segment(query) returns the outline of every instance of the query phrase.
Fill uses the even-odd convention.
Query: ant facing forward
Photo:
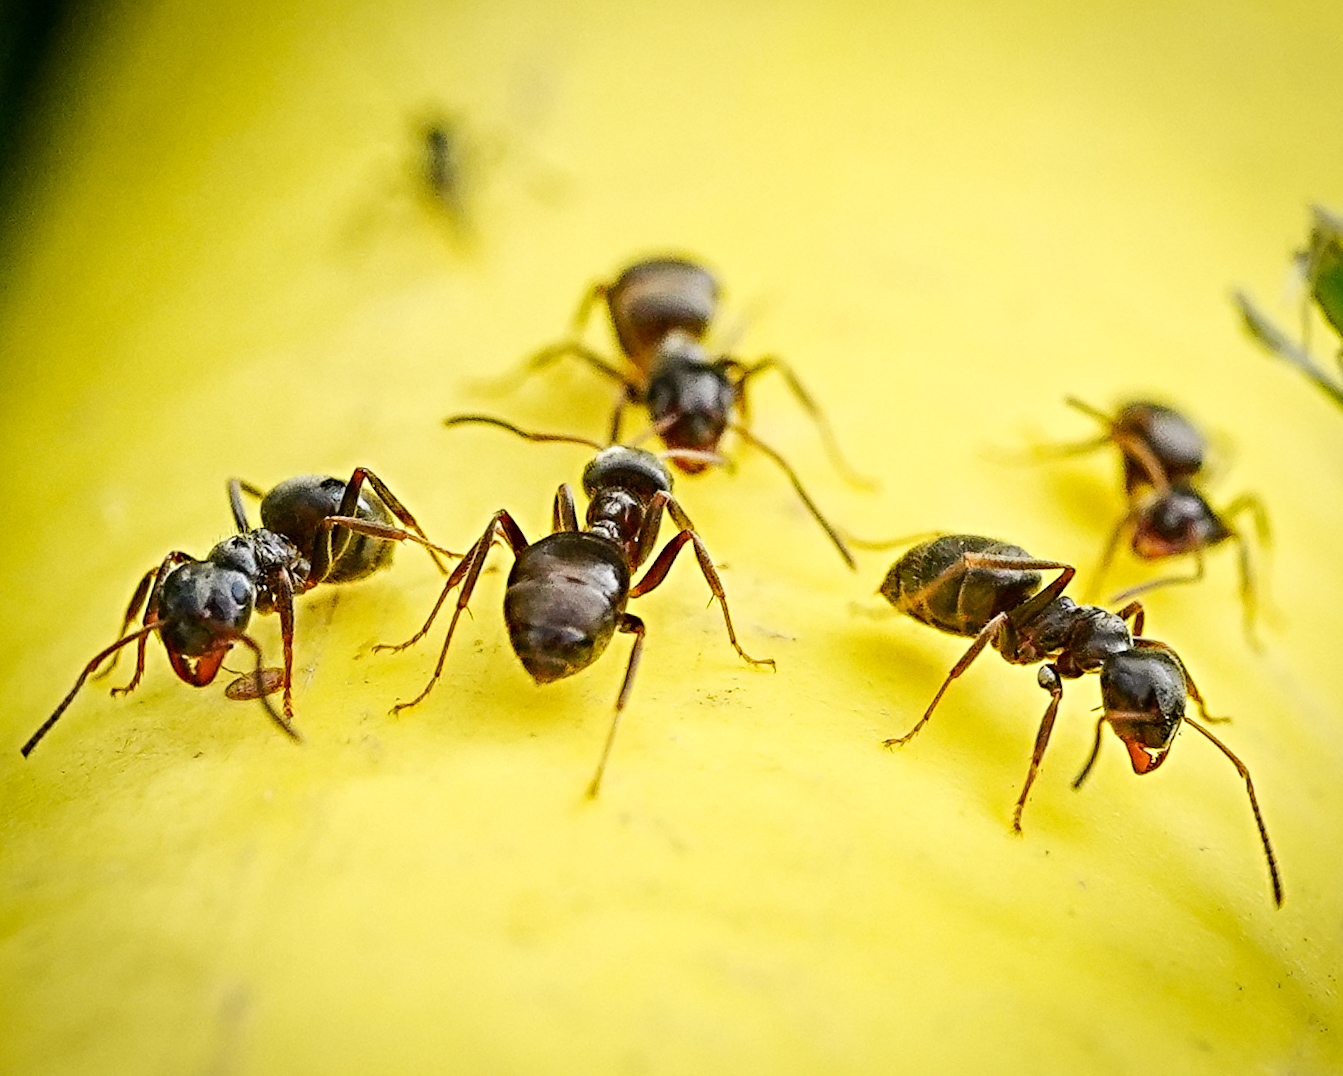
[[[495,512],[482,535],[453,570],[423,626],[407,642],[377,650],[402,650],[419,641],[429,630],[452,590],[461,588],[433,674],[416,698],[393,706],[393,714],[416,705],[428,696],[442,673],[455,628],[469,602],[492,545],[502,538],[515,557],[506,585],[504,615],[512,647],[527,672],[540,685],[581,672],[599,658],[616,632],[635,635],[610,729],[586,795],[596,798],[622,713],[630,695],[645,636],[644,621],[625,611],[627,603],[659,587],[683,546],[691,544],[712,596],[720,605],[730,643],[744,661],[752,665],[774,667],[774,660],[751,658],[738,642],[721,582],[706,546],[672,493],[671,470],[654,454],[642,449],[617,445],[600,449],[584,470],[581,483],[589,501],[584,528],[579,527],[573,490],[562,483],[553,501],[553,533],[530,544],[507,509]],[[678,529],[636,584],[632,577],[653,553],[665,509]],[[461,421],[489,423],[536,440],[567,441],[601,448],[588,440],[557,435],[530,435],[502,420],[462,415]]]
[[[293,740],[302,739],[292,721],[293,598],[321,584],[359,580],[390,564],[393,541],[412,540],[424,545],[443,571],[439,555],[458,556],[429,542],[410,513],[374,473],[357,467],[347,483],[329,476],[311,475],[288,480],[266,493],[236,478],[227,485],[237,533],[217,544],[202,561],[175,550],[141,579],[126,610],[119,639],[90,660],[67,696],[20,750],[27,757],[70,705],[85,681],[111,657],[113,666],[125,646],[137,643],[136,669],[129,683],[112,691],[115,696],[135,690],[144,674],[148,637],[157,631],[175,674],[193,687],[211,684],[235,642],[250,648],[257,658],[256,671],[229,685],[230,698],[260,698],[269,717]],[[279,614],[284,656],[282,671],[262,668],[260,648],[246,632],[253,611]],[[240,497],[243,490],[261,498],[262,528],[251,529]],[[277,713],[265,696],[283,686],[283,715]],[[127,632],[143,607],[142,627]],[[390,525],[393,517],[412,530],[406,531]],[[373,487],[376,497],[362,490],[365,482]]]
[[[1270,537],[1266,512],[1259,498],[1244,493],[1218,513],[1194,486],[1204,464],[1206,438],[1183,414],[1169,407],[1145,401],[1127,402],[1113,418],[1071,396],[1065,402],[1107,427],[1102,438],[1076,446],[1083,451],[1113,442],[1121,452],[1129,508],[1112,530],[1091,585],[1096,592],[1126,532],[1130,534],[1130,548],[1139,558],[1154,560],[1189,553],[1196,559],[1193,575],[1163,577],[1124,591],[1118,598],[1129,597],[1167,584],[1200,581],[1204,574],[1203,550],[1230,540],[1237,546],[1245,631],[1252,641],[1257,605],[1254,577],[1246,538],[1231,522],[1241,512],[1251,513],[1261,546],[1267,546]]]
[[[1091,753],[1072,786],[1079,788],[1097,759],[1103,726],[1108,723],[1126,747],[1135,774],[1151,773],[1162,764],[1183,721],[1188,723],[1223,753],[1243,778],[1268,865],[1275,904],[1282,904],[1282,889],[1276,860],[1247,767],[1217,737],[1185,713],[1185,696],[1193,699],[1205,721],[1214,721],[1180,657],[1166,644],[1141,636],[1145,616],[1141,604],[1133,601],[1115,614],[1095,605],[1080,605],[1063,594],[1076,569],[1062,562],[1035,559],[1017,546],[973,535],[946,535],[914,546],[891,567],[879,591],[899,611],[941,631],[975,640],[952,668],[921,718],[905,735],[884,741],[888,747],[907,743],[926,725],[947,689],[990,643],[1008,663],[1025,665],[1043,662],[1036,679],[1051,697],[1038,730],[1026,780],[1014,809],[1012,829],[1020,834],[1022,813],[1046,748],[1062,697],[1062,680],[1099,673],[1103,708]],[[1060,575],[1041,591],[1041,571],[1059,570]]]
[[[747,383],[768,370],[777,371],[815,424],[836,467],[858,485],[871,485],[849,467],[822,412],[788,365],[773,355],[748,364],[727,355],[712,356],[703,343],[717,309],[719,290],[716,278],[702,265],[682,258],[662,257],[637,262],[624,270],[614,282],[594,284],[583,298],[574,317],[572,337],[540,350],[527,363],[526,374],[536,372],[564,356],[575,356],[623,387],[612,417],[609,442],[618,443],[625,408],[631,404],[648,408],[653,430],[668,449],[714,454],[728,430],[762,452],[783,470],[801,500],[850,568],[857,567],[840,534],[826,519],[781,454],[754,435],[748,428]],[[620,350],[628,361],[629,370],[621,370],[579,340],[593,305],[604,299]],[[687,473],[701,472],[707,464],[698,457],[672,457],[674,464]]]

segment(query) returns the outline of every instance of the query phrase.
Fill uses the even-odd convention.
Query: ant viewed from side
[[[175,550],[141,579],[126,611],[118,640],[91,659],[66,697],[20,750],[27,757],[69,706],[87,679],[111,657],[113,666],[125,646],[137,643],[136,669],[129,683],[112,691],[115,696],[135,690],[144,674],[148,637],[157,631],[175,674],[193,687],[212,684],[231,646],[239,642],[256,654],[257,670],[231,684],[227,693],[233,699],[260,699],[269,717],[294,741],[302,738],[292,723],[293,598],[322,583],[351,582],[389,565],[393,541],[410,539],[424,545],[443,571],[439,555],[459,556],[430,543],[408,511],[377,476],[363,468],[356,468],[348,482],[318,474],[287,480],[266,493],[236,478],[227,483],[237,533],[218,543],[202,561]],[[279,613],[284,656],[283,670],[263,669],[260,648],[246,632],[253,611]],[[251,529],[240,497],[243,491],[261,498],[262,528]],[[283,715],[277,713],[265,696],[283,687]],[[143,608],[144,616],[140,629],[127,631]],[[394,517],[414,533],[389,525]],[[362,490],[366,480],[377,495]]]
[[[854,473],[845,460],[825,416],[789,366],[776,356],[768,356],[749,364],[727,355],[712,356],[704,342],[718,305],[719,289],[716,278],[699,263],[674,256],[642,260],[625,269],[614,282],[593,284],[581,302],[573,320],[573,335],[534,354],[525,367],[525,377],[566,356],[575,356],[622,387],[612,418],[609,442],[619,442],[624,411],[629,404],[647,408],[652,421],[652,431],[668,449],[715,454],[729,430],[763,453],[783,471],[801,500],[851,569],[857,567],[840,534],[825,518],[782,455],[751,432],[748,423],[748,383],[770,369],[778,373],[815,424],[835,467],[858,485],[872,484]],[[627,369],[621,369],[582,343],[581,337],[594,303],[604,300]],[[672,458],[682,471],[695,474],[706,466],[700,457]]]
[[[490,423],[534,440],[567,441],[601,449],[583,470],[582,486],[589,499],[585,527],[579,528],[574,493],[567,483],[560,486],[553,502],[552,533],[531,544],[507,509],[495,512],[482,535],[452,572],[423,626],[407,642],[377,650],[403,650],[425,636],[453,589],[461,589],[432,677],[416,698],[393,706],[393,714],[425,700],[441,676],[458,619],[467,607],[488,554],[496,540],[506,542],[514,557],[505,590],[504,617],[513,650],[530,676],[541,685],[587,669],[602,654],[616,631],[635,636],[607,738],[586,795],[596,798],[623,710],[628,701],[644,643],[645,622],[625,610],[628,603],[661,585],[681,549],[690,543],[714,599],[721,607],[729,641],[744,662],[774,668],[774,660],[752,658],[738,643],[723,587],[706,546],[672,493],[672,473],[657,455],[642,449],[617,445],[604,448],[582,438],[529,434],[499,419],[462,415],[456,422]],[[665,509],[678,529],[636,584],[632,576],[653,554]]]
[[[1113,418],[1071,396],[1065,402],[1100,422],[1107,431],[1099,438],[1075,447],[1082,451],[1113,443],[1120,449],[1129,508],[1113,528],[1092,581],[1092,591],[1096,593],[1126,532],[1132,549],[1139,558],[1156,560],[1188,553],[1194,556],[1195,568],[1193,575],[1163,577],[1126,590],[1116,597],[1117,601],[1165,585],[1202,580],[1204,572],[1203,551],[1229,540],[1237,545],[1245,632],[1253,642],[1257,605],[1255,582],[1247,541],[1231,522],[1242,512],[1250,512],[1262,548],[1270,542],[1267,515],[1260,499],[1244,493],[1218,513],[1194,486],[1204,466],[1205,436],[1182,414],[1173,408],[1146,401],[1127,402]]]
[[[1062,696],[1062,680],[1099,673],[1103,708],[1091,753],[1072,786],[1079,788],[1097,759],[1104,725],[1108,723],[1127,749],[1135,774],[1151,773],[1162,764],[1183,721],[1189,724],[1224,754],[1243,778],[1268,865],[1274,902],[1280,907],[1283,897],[1278,867],[1247,767],[1202,724],[1185,714],[1185,697],[1193,699],[1205,721],[1214,721],[1182,661],[1169,645],[1141,636],[1145,616],[1141,604],[1133,601],[1115,613],[1093,605],[1080,605],[1063,594],[1076,570],[1063,562],[1035,559],[1018,546],[974,535],[944,535],[913,547],[892,565],[879,591],[898,611],[941,631],[974,640],[948,674],[921,718],[905,735],[884,741],[887,746],[905,745],[924,727],[953,680],[961,676],[990,643],[1009,664],[1042,664],[1036,680],[1052,696],[1039,726],[1025,783],[1014,807],[1012,830],[1020,834],[1023,810],[1047,746]],[[1041,590],[1041,572],[1058,570],[1059,576]]]

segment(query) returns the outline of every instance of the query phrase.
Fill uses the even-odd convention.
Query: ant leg
[[[1160,649],[1174,658],[1180,667],[1186,683],[1186,691],[1189,698],[1193,699],[1204,721],[1216,724],[1231,723],[1232,718],[1227,716],[1217,716],[1210,714],[1193,678],[1182,658],[1170,645],[1155,639],[1134,635],[1134,648],[1145,649]]]
[[[732,428],[742,439],[764,453],[778,465],[792,484],[797,494],[813,517],[829,537],[850,570],[856,570],[856,563],[843,538],[837,530],[824,516],[803,487],[800,480],[791,467],[777,451],[766,444],[753,434],[742,424],[733,423]]]
[[[635,638],[609,730],[595,771],[586,791],[587,797],[593,799],[597,797],[622,714],[632,689],[633,681],[641,655],[646,631],[644,623],[640,618],[631,614],[623,614],[617,630],[623,633],[633,634]]]
[[[1237,542],[1241,595],[1244,611],[1244,623],[1246,634],[1257,650],[1259,645],[1253,630],[1257,619],[1258,605],[1258,595],[1248,543],[1243,532],[1229,527],[1231,537]],[[1228,521],[1237,515],[1247,511],[1253,516],[1256,534],[1261,551],[1266,552],[1270,546],[1272,537],[1266,511],[1262,502],[1256,495],[1244,494],[1234,500],[1223,513],[1223,521]]]
[[[1238,757],[1207,729],[1191,719],[1185,718],[1187,722],[1216,746],[1231,762],[1245,782],[1248,796],[1268,865],[1275,905],[1280,907],[1283,902],[1283,892],[1276,858],[1270,842],[1266,826],[1254,790],[1249,770]]]
[[[1007,613],[999,613],[989,621],[976,637],[970,646],[950,671],[922,716],[910,730],[903,736],[882,740],[885,747],[902,746],[912,740],[930,719],[939,702],[952,682],[963,674],[1007,622]]]
[[[567,532],[575,532],[579,531],[574,493],[568,483],[563,483],[558,489],[553,503],[552,516],[552,533]]]
[[[721,360],[720,365],[724,370],[733,369],[739,374],[733,385],[736,400],[745,421],[749,412],[746,389],[750,379],[768,370],[776,370],[815,425],[835,469],[853,485],[867,489],[876,489],[877,483],[873,479],[860,473],[848,461],[841,450],[830,424],[818,405],[801,383],[789,365],[777,356],[767,356],[748,366],[735,359]]]
[[[774,659],[755,659],[745,652],[738,641],[731,619],[724,589],[707,549],[698,534],[693,529],[683,528],[667,543],[639,582],[630,589],[630,598],[640,597],[654,589],[662,583],[681,548],[688,542],[692,543],[702,572],[711,592],[713,599],[719,602],[730,642],[741,658],[752,665],[775,667]],[[676,503],[663,492],[656,495],[666,503]],[[677,505],[677,512],[672,513],[674,520],[679,514],[684,518]]]
[[[1084,765],[1072,783],[1072,788],[1078,791],[1096,762],[1100,748],[1103,728],[1108,719],[1103,715],[1097,722],[1095,735],[1090,753]]]
[[[641,393],[637,386],[626,380],[623,392],[618,397],[613,411],[608,444],[620,444],[620,433],[625,409],[632,404],[638,402],[641,397]]]
[[[1066,563],[1032,558],[1025,559],[971,552],[965,552],[961,557],[967,568],[998,568],[1027,571],[1040,570],[1059,570],[1059,576],[1040,591],[1009,612],[1010,618],[1018,624],[1026,622],[1061,595],[1076,574],[1075,567]]]
[[[275,596],[274,605],[279,617],[282,641],[283,663],[282,702],[285,719],[291,724],[293,720],[292,687],[294,620],[293,600],[294,596],[293,580],[286,569],[277,573],[278,586],[274,586]],[[257,649],[258,663],[256,676],[259,683],[261,672],[260,653]]]
[[[1108,538],[1099,562],[1083,595],[1083,601],[1093,602],[1100,592],[1102,580],[1107,573],[1125,533],[1136,517],[1136,509],[1130,509],[1115,525]]]
[[[499,510],[492,518],[482,536],[471,548],[449,577],[425,624],[415,635],[400,645],[390,646],[383,644],[374,647],[375,651],[402,650],[414,644],[427,633],[451,591],[461,584],[461,591],[436,666],[430,679],[420,694],[408,702],[395,704],[390,713],[396,714],[421,702],[430,692],[441,675],[454,631],[462,612],[467,606],[487,556],[496,539],[501,536],[507,541],[515,556],[529,545],[520,529],[506,510]]]
[[[1049,664],[1041,666],[1036,678],[1040,686],[1050,692],[1051,698],[1037,732],[1026,780],[1015,806],[1012,825],[1013,833],[1022,833],[1021,819],[1026,801],[1034,782],[1051,734],[1062,697],[1062,682],[1056,668]]]
[[[424,547],[440,572],[446,574],[447,569],[439,558],[440,553],[455,558],[461,555],[443,549],[431,542],[411,513],[376,474],[359,466],[353,472],[344,492],[336,513],[323,519],[308,576],[310,586],[324,580],[329,573],[335,554],[333,550],[334,527],[339,525],[348,530],[374,537],[400,541],[411,540]],[[378,497],[387,508],[409,531],[395,528],[372,520],[362,520],[357,515],[360,492],[365,481],[369,483]]]
[[[1122,621],[1133,620],[1131,631],[1134,637],[1141,636],[1145,623],[1145,611],[1141,602],[1132,601],[1116,612]]]
[[[295,742],[301,742],[303,738],[292,722],[292,713],[283,716],[275,711],[267,696],[267,691],[255,696],[260,700],[270,719]],[[254,683],[260,684],[263,680],[263,674],[270,670],[263,669],[263,657],[260,648],[250,636],[240,634],[234,637],[234,641],[240,642],[253,651],[256,661],[255,672],[248,678]]]
[[[1177,575],[1165,576],[1128,588],[1112,596],[1109,602],[1116,603],[1139,594],[1170,585],[1199,582],[1204,578],[1205,566],[1202,548],[1197,546],[1189,550],[1195,561],[1195,570],[1193,574],[1182,576]]]
[[[373,488],[378,497],[398,521],[421,538],[424,546],[440,572],[446,574],[447,569],[439,559],[436,549],[412,514],[379,476],[366,468],[357,467],[352,474],[339,507],[339,514],[345,516],[357,515],[358,495],[362,482],[366,480]]]
[[[1170,486],[1169,478],[1158,457],[1142,439],[1117,429],[1114,418],[1072,396],[1067,396],[1064,403],[1091,417],[1106,427],[1108,433],[1098,441],[1086,442],[1079,445],[1063,446],[1058,454],[1074,454],[1086,451],[1109,442],[1116,444],[1125,458],[1127,472],[1127,461],[1131,458],[1135,460],[1145,473],[1150,484],[1159,492],[1166,492]],[[1128,492],[1132,493],[1131,481]]]
[[[86,666],[69,692],[54,711],[32,735],[21,749],[21,755],[27,758],[67,709],[85,682],[104,661],[132,642],[142,640],[162,625],[157,619],[151,619],[137,631],[118,640],[97,654]]]
[[[255,498],[260,499],[264,497],[263,491],[242,479],[232,478],[227,483],[228,494],[232,513],[238,533],[245,534],[251,530],[241,496],[243,491]]]
[[[144,602],[145,624],[151,619],[157,619],[157,604],[159,592],[166,575],[178,565],[195,560],[192,556],[180,551],[171,551],[157,568],[147,573],[138,586],[129,605],[119,635],[124,635]],[[111,695],[122,695],[134,690],[143,676],[146,640],[142,640],[137,647],[137,667],[131,681],[123,687],[112,689]],[[100,676],[110,674],[120,657],[118,650],[109,666]],[[152,581],[152,586],[148,590],[146,602],[146,584]]]
[[[125,636],[143,606],[152,586],[160,571],[160,566],[149,570],[142,578],[136,588],[126,610],[119,632],[117,637]],[[106,668],[93,675],[94,680],[104,678],[114,670],[122,652],[118,650]]]
[[[628,387],[635,387],[627,375],[590,348],[575,339],[561,341],[543,348],[529,356],[518,370],[489,381],[489,388],[496,394],[513,391],[529,379],[566,356],[577,358],[599,373]]]
[[[342,528],[372,537],[398,541],[408,541],[425,547],[439,564],[438,557],[461,558],[463,555],[432,543],[421,535],[387,525],[356,517],[333,515],[324,518],[319,524],[319,529],[328,531],[336,527]],[[308,578],[317,578],[314,574]]]

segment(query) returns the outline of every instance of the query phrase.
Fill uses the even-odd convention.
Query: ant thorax
[[[260,529],[243,534],[233,535],[223,540],[210,551],[206,562],[238,572],[247,577],[256,589],[255,605],[258,612],[267,613],[275,608],[275,595],[271,581],[280,575],[288,574],[296,591],[304,589],[310,570],[310,565],[287,538],[266,529]]]
[[[1097,606],[1080,605],[1067,596],[1060,596],[1023,624],[1014,624],[1009,614],[1006,628],[994,644],[1006,661],[1016,664],[1031,664],[1051,660],[1062,677],[1075,678],[1101,669],[1111,656],[1133,649],[1133,637],[1126,623],[1116,614]]]

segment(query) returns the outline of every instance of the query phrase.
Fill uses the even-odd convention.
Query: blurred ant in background
[[[722,585],[707,548],[672,493],[672,474],[664,462],[647,450],[619,445],[604,448],[584,438],[529,433],[505,421],[484,416],[456,416],[448,424],[490,424],[535,441],[569,442],[600,449],[583,471],[582,484],[589,501],[584,527],[579,526],[573,491],[567,483],[559,487],[553,503],[552,534],[530,543],[507,509],[496,511],[479,539],[452,572],[422,628],[403,644],[377,646],[377,650],[403,650],[426,635],[453,589],[461,588],[433,674],[423,690],[412,700],[394,705],[393,714],[424,701],[441,675],[460,614],[467,608],[490,549],[497,540],[506,543],[515,557],[505,590],[504,617],[513,650],[530,676],[541,685],[587,669],[602,654],[616,632],[635,636],[608,735],[586,795],[596,798],[622,713],[629,698],[644,643],[645,622],[626,611],[626,604],[661,585],[680,550],[690,543],[714,599],[720,604],[730,644],[748,665],[774,667],[773,660],[750,657],[738,642]],[[678,529],[636,584],[632,576],[653,554],[665,509]],[[672,449],[667,455],[684,463],[713,461],[703,453]]]
[[[572,337],[542,349],[527,362],[522,377],[533,375],[564,356],[574,356],[621,386],[610,429],[610,443],[619,443],[624,412],[630,404],[648,409],[653,432],[668,449],[715,454],[728,431],[763,452],[784,472],[798,495],[850,568],[857,567],[840,534],[824,517],[782,455],[750,431],[747,386],[754,378],[771,369],[777,372],[815,424],[836,468],[857,484],[871,486],[870,481],[855,474],[842,455],[826,418],[789,366],[773,355],[749,364],[727,355],[713,356],[703,343],[718,306],[719,288],[716,278],[699,263],[673,256],[637,261],[611,282],[592,285],[574,316]],[[604,300],[626,367],[619,368],[580,341],[594,303]],[[708,466],[693,455],[672,460],[683,472],[696,473]]]
[[[282,483],[266,493],[236,478],[227,483],[237,533],[217,544],[202,561],[176,550],[143,576],[125,613],[119,639],[91,659],[64,700],[20,750],[27,757],[66,710],[87,679],[110,658],[109,673],[126,645],[137,643],[136,669],[129,683],[112,691],[115,696],[135,690],[143,677],[148,637],[157,632],[176,675],[191,686],[208,686],[216,677],[232,645],[241,643],[256,655],[256,670],[231,684],[226,693],[233,699],[260,699],[269,717],[293,740],[301,739],[292,719],[293,598],[322,583],[351,583],[389,565],[394,541],[410,539],[425,546],[442,571],[439,555],[458,556],[429,542],[412,516],[376,474],[358,467],[348,482],[322,475],[303,476]],[[260,648],[246,631],[253,610],[279,614],[284,657],[283,669],[263,668]],[[240,497],[243,491],[261,498],[262,528],[251,529]],[[265,696],[283,687],[283,714],[277,713]],[[143,608],[142,627],[128,631]],[[389,525],[394,517],[415,533]],[[366,480],[377,495],[362,491]]]
[[[1065,402],[1100,422],[1107,431],[1098,439],[1062,449],[1066,452],[1084,452],[1112,443],[1120,450],[1128,509],[1113,529],[1091,583],[1090,593],[1099,593],[1102,581],[1125,534],[1133,551],[1141,559],[1156,560],[1188,553],[1196,560],[1193,575],[1164,577],[1127,589],[1114,598],[1118,601],[1165,585],[1202,580],[1204,572],[1203,550],[1232,540],[1237,547],[1245,632],[1253,643],[1257,606],[1255,580],[1246,538],[1232,523],[1244,511],[1251,514],[1262,549],[1270,543],[1267,513],[1258,497],[1244,493],[1218,513],[1194,486],[1204,467],[1206,438],[1183,414],[1169,407],[1145,401],[1128,402],[1112,417],[1070,396]]]
[[[1214,721],[1181,659],[1169,645],[1142,636],[1144,616],[1141,604],[1133,601],[1115,613],[1093,605],[1080,605],[1063,594],[1076,570],[1063,562],[1034,559],[1021,547],[975,535],[945,535],[916,545],[894,563],[879,591],[898,611],[941,631],[975,640],[947,676],[923,715],[905,735],[884,741],[888,747],[907,744],[929,720],[947,689],[990,643],[1010,664],[1027,665],[1043,662],[1036,679],[1051,698],[1037,732],[1027,777],[1014,809],[1012,830],[1020,834],[1022,813],[1049,740],[1062,696],[1062,680],[1098,673],[1103,707],[1091,753],[1072,786],[1079,788],[1098,758],[1103,728],[1107,723],[1126,747],[1135,774],[1149,774],[1162,764],[1182,723],[1188,723],[1227,757],[1244,781],[1268,865],[1274,902],[1283,903],[1279,872],[1248,769],[1215,735],[1184,712],[1186,696],[1193,699],[1205,721]],[[1060,572],[1042,591],[1041,571]]]

